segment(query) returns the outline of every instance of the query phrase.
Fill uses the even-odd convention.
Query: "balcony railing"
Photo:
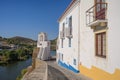
[[[60,31],[60,37],[61,39],[65,38],[65,35],[63,31]]]
[[[72,27],[67,27],[66,30],[66,37],[71,38],[72,38]]]
[[[106,16],[107,12],[107,3],[96,3],[95,5],[90,8],[86,11],[86,24],[89,25],[93,23],[93,25],[96,21],[100,22],[103,22],[107,20],[107,16],[106,18],[107,14]]]

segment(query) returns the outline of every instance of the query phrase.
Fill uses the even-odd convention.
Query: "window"
[[[58,53],[60,54],[58,55],[61,62],[62,60],[63,62],[63,54],[62,53]]]
[[[63,48],[63,39],[61,39],[61,48]]]
[[[104,57],[105,59],[106,55],[106,32],[102,32],[104,33],[100,33],[96,34],[96,56]]]
[[[63,38],[65,35],[65,23],[63,23],[63,30],[62,28],[63,34]]]
[[[66,17],[66,24],[68,24],[68,17]]]
[[[65,36],[65,23],[63,23],[62,26],[62,34],[59,35],[62,36],[61,41],[61,48],[63,48],[63,40],[65,39],[63,39]]]
[[[76,65],[76,59],[73,59],[73,64]]]
[[[62,56],[61,60],[63,61],[63,54],[61,54]]]
[[[69,19],[69,23],[68,27],[70,28],[70,35],[72,35],[72,15]]]
[[[96,10],[96,20],[101,19],[105,19],[105,9],[106,7],[105,0],[95,0]]]
[[[69,39],[69,44],[68,44],[70,48],[71,46],[71,38],[67,38]]]
[[[72,16],[70,16],[69,21],[69,27],[72,27]]]

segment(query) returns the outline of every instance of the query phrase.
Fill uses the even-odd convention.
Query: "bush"
[[[27,69],[23,69],[20,74],[16,79],[17,80],[21,80],[24,75],[27,71]]]

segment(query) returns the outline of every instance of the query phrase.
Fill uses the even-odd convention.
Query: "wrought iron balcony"
[[[105,25],[107,22],[107,3],[97,3],[94,5],[86,11],[86,22],[87,26],[91,26],[90,27],[98,25],[102,26],[106,26]]]

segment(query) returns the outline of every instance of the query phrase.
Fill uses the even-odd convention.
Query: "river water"
[[[16,62],[12,64],[10,64],[6,66],[0,66],[0,80],[16,80],[16,78],[20,73],[22,69],[26,68],[31,65],[32,59],[31,58],[25,61],[22,61]]]
[[[0,80],[16,80],[16,78],[20,73],[22,69],[26,68],[31,65],[32,60],[30,57],[28,60],[24,61],[19,61],[12,64],[10,64],[6,66],[0,66]],[[51,55],[54,56],[56,54],[55,51],[51,51]]]

